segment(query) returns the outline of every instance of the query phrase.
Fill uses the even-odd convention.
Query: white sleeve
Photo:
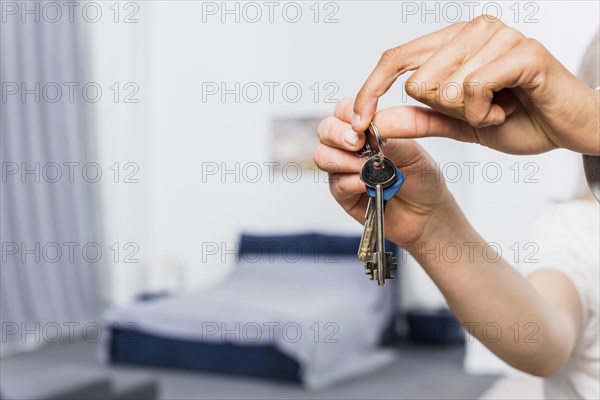
[[[524,258],[520,259],[519,268],[522,273],[527,276],[540,269],[552,269],[560,271],[569,278],[577,290],[582,304],[583,321],[587,320],[588,309],[592,286],[597,284],[597,251],[593,248],[597,246],[597,232],[598,203],[575,201],[560,204],[555,206],[536,223],[530,233],[528,242],[523,246],[529,250]]]

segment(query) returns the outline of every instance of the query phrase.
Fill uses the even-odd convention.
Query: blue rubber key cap
[[[396,182],[392,185],[388,187],[383,190],[383,198],[385,202],[390,201],[398,192],[401,187],[405,181],[405,175],[401,172],[399,168],[395,167],[396,169]],[[369,197],[374,198],[376,197],[376,192],[374,188],[367,187],[367,193]]]

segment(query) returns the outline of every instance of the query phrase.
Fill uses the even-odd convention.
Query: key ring
[[[383,148],[384,142],[381,138],[377,127],[374,123],[375,122],[370,122],[369,129],[368,129],[371,134],[375,137],[378,149],[377,150],[378,155],[379,153],[380,163],[384,163],[384,155]]]
[[[382,164],[384,155],[383,148],[385,141],[381,139],[377,126],[372,122],[370,122],[369,127],[365,132],[366,139],[364,145],[362,149],[355,153],[360,157],[367,156],[371,156],[374,154],[378,154]],[[369,133],[375,137],[375,141],[377,145],[377,149],[373,149],[369,141]]]

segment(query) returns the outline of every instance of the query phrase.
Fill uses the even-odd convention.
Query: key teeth
[[[395,279],[395,272],[397,271],[398,263],[398,259],[394,256],[392,252],[385,252],[385,266],[384,270],[385,276],[384,281],[390,279]],[[383,287],[382,283],[381,285],[377,278],[377,269],[373,261],[368,261],[364,263],[365,274],[369,280],[376,280],[378,281],[378,285]]]
[[[375,278],[375,273],[374,275],[375,270],[374,265],[372,262],[366,262],[364,266],[365,270],[365,274],[369,279],[370,280],[374,280]]]
[[[397,258],[392,256],[388,258],[388,262],[386,270],[386,279],[393,279],[395,278],[395,274],[397,271],[398,263]]]

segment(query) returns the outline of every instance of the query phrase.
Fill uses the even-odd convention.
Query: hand
[[[428,241],[434,232],[439,232],[439,225],[446,214],[462,215],[452,196],[448,191],[442,175],[434,161],[416,141],[408,139],[388,139],[385,148],[385,154],[400,168],[407,178],[399,193],[387,203],[385,215],[386,237],[398,244],[404,246]],[[365,136],[353,131],[350,124],[353,103],[353,99],[343,99],[336,105],[334,115],[320,122],[317,132],[321,144],[314,153],[314,160],[317,166],[330,174],[330,189],[334,197],[345,210],[360,223],[364,223],[368,199],[365,186],[360,179],[359,173],[365,159],[354,155],[364,144]],[[374,120],[380,131],[385,130],[388,137],[394,135],[394,116],[398,107],[378,112]]]
[[[570,355],[578,337],[581,320],[577,313],[581,308],[576,290],[568,278],[556,271],[545,270],[528,282],[522,275],[491,249],[492,255],[487,251],[481,251],[486,242],[468,222],[447,189],[440,172],[431,158],[413,139],[387,139],[385,153],[407,176],[405,183],[396,196],[387,203],[385,215],[386,237],[404,247],[419,263],[439,288],[457,317],[464,323],[468,322],[470,332],[499,357],[511,365],[528,373],[540,376],[548,376],[556,372]],[[313,155],[316,164],[331,175],[330,188],[333,195],[343,208],[357,220],[363,223],[368,199],[358,173],[364,161],[353,153],[362,147],[366,137],[353,131],[350,124],[353,101],[346,98],[336,105],[334,116],[323,120],[317,129],[321,144]],[[503,327],[534,324],[539,331],[539,346],[514,341],[509,334],[490,341],[484,329],[490,321],[490,315],[493,322]],[[396,107],[379,111],[373,119],[381,134],[388,137],[398,135],[398,120],[406,116],[405,107]],[[457,248],[457,257],[441,255],[444,248]]]
[[[485,15],[468,22],[458,23],[395,48],[386,51],[358,94],[354,106],[352,125],[357,132],[364,132],[376,111],[378,98],[385,93],[399,76],[408,71],[415,71],[404,85],[407,94],[432,108],[408,107],[397,112],[398,125],[395,130],[382,131],[382,136],[407,138],[412,137],[441,136],[479,144],[508,153],[517,154],[537,154],[559,147],[590,155],[600,155],[600,139],[599,124],[600,94],[582,83],[551,55],[545,47],[491,16]]]

